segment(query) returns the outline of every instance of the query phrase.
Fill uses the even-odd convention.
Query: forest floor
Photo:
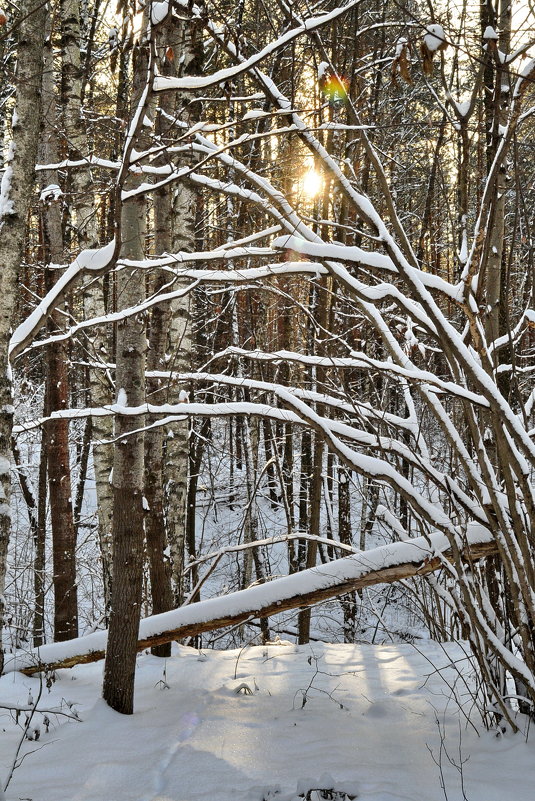
[[[269,645],[229,651],[203,651],[174,645],[174,655],[166,661],[145,654],[138,657],[135,715],[126,718],[110,710],[100,698],[102,662],[60,671],[49,690],[36,679],[15,672],[0,678],[0,777],[4,784],[17,750],[25,714],[19,716],[19,727],[6,707],[27,704],[29,694],[36,709],[76,711],[80,722],[47,712],[49,732],[42,713],[34,713],[29,729],[40,728],[39,740],[24,741],[18,758],[27,753],[6,791],[6,801],[280,801],[327,799],[377,801],[533,801],[535,782],[535,737],[527,737],[527,720],[520,720],[521,734],[486,732],[479,723],[470,692],[470,668],[461,645],[425,642],[414,645]]]

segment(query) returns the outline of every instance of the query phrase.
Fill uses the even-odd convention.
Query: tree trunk
[[[52,540],[54,601],[54,637],[56,641],[71,639],[78,635],[78,619],[76,573],[76,534],[73,515],[69,447],[69,420],[57,419],[46,424],[47,443],[46,447]],[[51,24],[49,20],[44,51],[44,61],[42,103],[42,139],[40,147],[40,158],[43,163],[55,163],[58,159],[56,105],[51,37]],[[68,353],[66,343],[60,341],[46,347],[46,398],[45,405],[48,413],[67,409],[69,405],[69,375],[67,367]],[[63,260],[63,228],[61,196],[56,198],[52,193],[43,199],[42,219],[43,247],[46,263],[62,264]],[[52,333],[62,329],[63,302],[51,315],[47,329]],[[59,186],[59,175],[54,169],[42,172],[41,183],[43,191],[47,186]],[[46,291],[51,289],[54,281],[47,266],[45,274]]]
[[[141,610],[144,545],[143,506],[144,442],[142,433],[130,434],[144,424],[142,419],[117,414],[115,421],[115,437],[113,471],[113,566],[108,648],[105,667],[103,693],[104,699],[116,711],[132,715],[133,709],[135,662],[137,635]],[[129,317],[117,326],[116,371],[119,403],[130,406],[136,406],[144,402],[144,370],[146,339],[144,322],[141,318]],[[123,247],[121,256],[132,259],[141,258],[143,251],[144,201],[135,198],[124,203],[122,214]],[[141,283],[133,270],[122,270],[118,277],[118,295],[122,307],[138,304],[141,299]]]
[[[170,456],[173,448],[166,454],[165,443],[165,430],[160,426],[147,431],[145,437],[145,493],[147,504],[145,527],[153,613],[164,612],[173,607],[173,595],[171,579],[171,560],[165,556],[168,541],[166,527],[164,474],[165,454]],[[147,364],[148,371],[165,370],[168,366],[168,354],[181,347],[181,342],[171,342],[172,334],[176,334],[176,326],[172,326],[172,304],[168,302],[153,308],[150,318],[150,331]],[[154,193],[154,247],[156,254],[172,252],[174,241],[173,233],[177,222],[173,213],[173,199],[168,187],[164,187]],[[180,447],[173,455],[176,460],[172,466],[182,491],[178,493],[180,513],[173,507],[172,520],[181,526],[182,536],[175,537],[172,553],[179,567],[178,574],[182,575],[185,520],[185,481],[181,474],[187,475],[188,452],[186,434],[186,448]],[[161,74],[171,77],[177,74],[176,64],[180,62],[180,53],[175,53],[173,58],[167,58],[169,43],[174,42],[176,29],[184,26],[170,17],[158,30],[157,38]],[[160,141],[172,144],[177,140],[172,120],[177,112],[176,93],[165,92],[160,95],[156,121],[156,129]],[[154,403],[176,402],[179,394],[172,382],[150,377],[147,382],[149,398]],[[151,285],[151,294],[163,289],[168,279],[165,270],[155,270]],[[154,647],[152,654],[162,657],[170,656],[170,643]],[[178,423],[180,446],[184,446],[180,434],[190,424]],[[185,249],[192,250],[192,240]],[[167,157],[164,153],[163,164]]]
[[[138,651],[171,640],[195,636],[201,633],[239,624],[254,616],[267,617],[300,607],[304,604],[315,604],[366,587],[399,581],[415,576],[424,576],[442,568],[445,560],[455,560],[451,549],[442,552],[441,556],[434,556],[434,544],[424,536],[403,544],[399,560],[392,560],[392,544],[368,551],[361,561],[350,556],[347,562],[349,577],[343,569],[339,574],[336,567],[346,560],[333,562],[329,573],[320,568],[299,577],[295,575],[276,580],[260,587],[255,587],[220,598],[215,606],[213,599],[176,610],[173,621],[167,627],[156,618],[147,618],[142,624],[136,647]],[[79,639],[79,652],[58,661],[56,654],[47,662],[47,645],[41,653],[17,655],[6,668],[30,675],[46,669],[51,670],[97,661],[103,658],[106,645],[106,632],[100,632]],[[469,564],[496,552],[495,542],[480,542],[464,549],[463,557]],[[311,573],[315,576],[314,584],[320,576],[322,586],[310,588]],[[208,614],[210,607],[217,616]],[[108,654],[111,647],[108,634]],[[375,567],[389,562],[389,566]],[[301,577],[304,583],[299,587]]]
[[[314,440],[314,448],[313,465],[310,495],[310,514],[309,533],[317,538],[320,534],[320,516],[322,492],[322,476],[324,444],[316,433]],[[299,644],[309,643],[310,635],[311,612],[310,607],[300,610],[298,622],[299,636]],[[318,544],[317,540],[309,540],[307,546],[306,569],[311,568],[315,566],[317,558]]]
[[[310,496],[309,501],[310,511],[309,533],[317,537],[320,533],[321,504],[323,481],[322,482],[324,443],[316,431],[314,438],[314,447],[310,483]],[[323,355],[325,351],[322,340],[322,334],[326,329],[330,311],[327,279],[323,277],[313,296],[313,306],[318,328],[320,333],[318,338],[317,328],[310,332],[310,338],[314,337],[313,352],[319,355]],[[311,614],[310,609],[302,609],[299,615],[298,627],[299,631],[299,644],[308,643],[310,636],[310,630]],[[306,568],[311,568],[315,566],[317,557],[318,545],[317,540],[309,540],[307,544]],[[321,367],[317,367],[313,376],[313,387],[319,392],[323,391],[326,377],[325,370]],[[323,200],[324,208],[324,216],[328,216],[328,189]],[[319,414],[324,414],[324,408],[319,404],[317,410]]]
[[[113,563],[109,635],[104,674],[103,695],[105,701],[115,710],[124,714],[133,714],[136,645],[141,611],[144,552],[144,525],[143,496],[144,474],[144,438],[141,430],[145,419],[119,414],[115,418],[115,436],[113,470],[113,522],[112,527]],[[145,401],[145,368],[146,332],[143,315],[127,317],[117,325],[116,346],[117,404],[125,406],[137,406]],[[123,201],[121,213],[122,258],[139,259],[144,257],[145,234],[145,199],[141,193]],[[135,269],[122,269],[117,276],[117,290],[118,308],[138,305],[144,298],[144,286]],[[148,55],[148,42],[142,41],[139,45],[134,73],[133,108],[140,102],[147,77]],[[130,173],[123,186],[126,191],[134,189],[141,183],[141,176]],[[142,31],[146,28],[148,14],[145,10]],[[137,144],[140,150],[144,146],[139,140]]]
[[[350,492],[349,471],[341,465],[338,470],[338,531],[340,542],[349,545],[353,545],[353,537],[351,523]],[[343,613],[343,622],[344,642],[349,643],[354,643],[356,634],[356,592],[353,591],[344,595],[340,596],[340,603]],[[367,483],[367,479],[362,480]]]
[[[77,0],[61,0],[62,67],[61,100],[63,119],[63,126],[69,158],[80,159],[88,155],[88,141],[86,123],[82,116],[81,98],[83,93],[83,78],[81,56],[80,4]],[[105,613],[109,613],[111,565],[111,535],[113,495],[110,480],[113,453],[112,446],[97,444],[112,439],[112,419],[104,417],[95,417],[92,423],[93,459],[97,503],[99,539],[101,552]],[[87,169],[79,168],[72,173],[72,200],[71,209],[75,215],[75,227],[79,250],[96,248],[99,242],[91,172]],[[89,368],[89,404],[93,409],[112,403],[112,394],[105,371]],[[104,316],[106,312],[102,278],[88,282],[83,294],[84,313],[87,318]],[[93,361],[108,361],[108,339],[104,330],[96,327],[87,336],[86,346]]]
[[[195,520],[188,518],[188,508],[195,508],[196,477],[192,482],[189,476],[190,450],[190,421],[186,420],[174,424],[165,443],[164,478],[167,531],[171,560],[172,584],[176,601],[180,604],[184,598],[184,565],[188,527],[190,540],[187,551],[194,552]],[[173,43],[171,60],[165,41],[162,48],[163,68],[167,73],[173,71],[180,76],[200,73],[202,66],[202,50],[200,32],[195,22],[184,20],[179,22],[175,19],[164,26],[162,36],[168,35]],[[172,236],[171,244],[173,252],[182,251],[191,252],[196,247],[196,219],[199,197],[197,190],[185,181],[175,184],[171,202]],[[191,370],[193,342],[192,331],[191,295],[173,300],[170,310],[171,317],[168,332],[167,351],[172,357],[167,367],[177,373]],[[174,93],[173,107],[176,115],[184,122],[192,125],[195,121],[188,96]],[[192,164],[196,158],[192,155],[181,158],[181,165]],[[164,226],[168,221],[162,215],[161,221]],[[174,401],[179,400],[175,389]]]
[[[68,420],[55,420],[45,424],[48,438],[46,451],[48,462],[48,476],[52,538],[54,601],[54,636],[56,641],[68,640],[78,636],[78,619],[76,573],[76,533],[74,525],[71,490],[68,427]],[[47,381],[48,407],[51,411],[67,408],[69,399],[66,357],[65,349],[55,346],[47,347]]]
[[[8,362],[8,349],[10,333],[14,318],[20,266],[26,234],[26,220],[31,198],[39,132],[39,126],[35,124],[40,112],[42,61],[46,8],[40,0],[21,0],[16,83],[16,103],[12,126],[13,143],[8,152],[6,168],[0,192],[0,290],[0,393],[0,669],[3,663],[1,640],[4,612],[4,598],[7,552],[11,528],[10,489],[11,440],[13,420],[11,373]]]
[[[35,605],[33,631],[33,646],[37,647],[45,643],[45,600],[46,584],[45,580],[46,558],[46,533],[47,489],[47,474],[46,433],[43,428],[41,439],[41,452],[38,480],[37,523],[34,539],[34,601]]]

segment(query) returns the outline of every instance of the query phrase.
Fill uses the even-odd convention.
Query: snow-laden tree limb
[[[89,272],[96,274],[104,273],[113,266],[118,255],[120,246],[114,239],[105,246],[99,249],[82,251],[63,273],[51,289],[27,318],[13,332],[10,343],[9,356],[12,361],[20,353],[26,343],[32,338],[80,275]]]
[[[377,370],[410,380],[418,381],[419,384],[435,387],[441,391],[467,400],[477,406],[488,407],[489,403],[484,396],[476,394],[452,382],[444,381],[431,372],[414,367],[402,367],[388,361],[383,361],[371,358],[364,353],[355,352],[349,357],[324,357],[287,351],[278,351],[271,353],[266,353],[259,351],[250,351],[230,346],[216,356],[231,354],[239,355],[253,360],[274,362],[281,361],[290,361],[306,365],[322,366],[343,369],[348,369],[360,367],[371,367]]]
[[[188,416],[211,417],[242,415],[252,415],[302,425],[315,427],[344,462],[358,473],[374,480],[383,481],[396,489],[411,505],[414,511],[430,523],[455,536],[456,530],[442,507],[436,502],[432,503],[414,487],[384,455],[403,460],[443,491],[474,518],[484,523],[485,516],[481,508],[468,497],[455,480],[438,471],[425,456],[392,437],[381,437],[338,420],[319,416],[297,396],[304,397],[303,393],[294,393],[279,385],[265,382],[265,388],[271,393],[285,401],[286,409],[265,404],[248,402],[232,402],[211,404],[193,403],[165,404],[160,405],[146,404],[136,407],[127,407],[117,404],[97,409],[68,409],[55,412],[47,418],[42,418],[17,426],[14,430],[15,435],[38,427],[52,419],[78,419],[86,417],[99,417],[119,414],[130,417],[142,417],[147,414],[164,416],[159,422],[151,423],[149,428],[171,424]],[[365,451],[377,452],[382,457],[369,455]],[[148,428],[144,426],[129,433],[133,434]],[[339,437],[355,446],[350,448]],[[361,447],[363,451],[356,451],[354,447]]]
[[[444,559],[451,559],[451,551],[447,540],[442,534],[434,533],[428,538],[421,537],[362,552],[298,573],[221,597],[210,599],[142,620],[140,624],[138,646],[139,651],[158,644],[199,634],[239,623],[254,617],[265,617],[307,605],[315,604],[352,591],[379,583],[389,583],[414,576],[423,576],[441,568]],[[108,632],[102,631],[62,643],[45,645],[38,649],[6,656],[5,672],[21,671],[29,675],[40,671],[71,667],[77,664],[97,661],[104,657]],[[463,557],[470,563],[495,552],[495,546],[489,531],[481,526],[473,525],[468,535]]]
[[[332,22],[345,13],[359,5],[362,0],[353,0],[344,6],[337,8],[330,12],[317,17],[308,18],[298,27],[287,32],[254,55],[238,64],[231,67],[219,70],[211,75],[205,76],[187,76],[180,78],[157,76],[154,80],[153,87],[155,91],[163,91],[174,89],[183,91],[204,89],[234,79],[239,75],[250,70],[267,57],[283,47],[305,32],[314,30]]]
[[[114,222],[114,238],[102,248],[83,250],[69,266],[29,316],[17,328],[11,337],[9,349],[9,359],[13,360],[22,350],[42,326],[53,310],[64,297],[66,293],[84,273],[89,272],[100,275],[110,271],[116,263],[121,247],[121,234],[120,215],[116,215]],[[136,134],[142,125],[153,76],[155,71],[155,61],[153,52],[151,47],[148,60],[146,83],[134,110],[127,133],[114,190],[118,208],[122,186],[129,173],[131,158]]]
[[[518,457],[518,449],[535,460],[535,447],[507,402],[493,383],[484,367],[476,361],[460,335],[446,318],[421,279],[419,272],[409,261],[390,233],[381,216],[369,199],[357,191],[332,157],[312,133],[271,78],[255,67],[249,72],[257,80],[268,99],[291,119],[303,141],[338,185],[350,204],[377,235],[395,265],[413,300],[421,304],[423,311],[428,315],[447,354],[452,368],[459,367],[476,390],[484,392],[493,411],[500,416],[511,431],[516,449],[509,454],[512,468],[520,479],[525,473]],[[207,29],[220,46],[242,64],[245,60],[233,44],[224,40],[216,26],[207,22]],[[515,100],[521,97],[533,70],[532,61],[524,68],[515,88]],[[520,106],[516,102],[515,115]],[[532,506],[535,501],[532,496]]]

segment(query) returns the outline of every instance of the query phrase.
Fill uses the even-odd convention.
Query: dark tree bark
[[[54,604],[54,637],[58,642],[76,637],[78,633],[78,617],[76,575],[76,533],[73,514],[69,445],[69,422],[65,419],[57,419],[46,424],[46,449],[52,537]],[[41,134],[40,155],[44,163],[55,163],[58,159],[57,126],[57,107],[54,81],[51,24],[49,19],[45,44],[42,99],[43,114]],[[46,347],[46,398],[45,405],[48,413],[68,409],[70,400],[67,344],[61,341]],[[63,235],[62,200],[51,195],[42,200],[42,231],[45,262],[59,264],[63,262]],[[59,186],[59,177],[56,170],[47,170],[42,173],[41,182],[43,190],[50,185]],[[54,310],[47,327],[51,333],[62,329],[61,308]],[[45,272],[45,285],[48,292],[54,283],[48,266]]]
[[[124,714],[133,714],[136,647],[141,610],[144,554],[144,521],[143,498],[144,472],[144,438],[141,430],[143,419],[117,414],[115,418],[115,437],[113,469],[113,523],[112,527],[113,563],[109,635],[104,674],[103,695],[105,701],[115,710]],[[145,401],[145,368],[146,334],[144,318],[139,315],[125,318],[117,325],[116,342],[116,368],[117,400],[120,405],[137,406]],[[141,193],[123,201],[121,215],[122,258],[139,259],[144,256],[145,224],[145,199]],[[117,278],[117,295],[119,309],[137,305],[144,298],[144,286],[135,269],[122,269]],[[138,44],[133,87],[133,109],[141,102],[145,85],[149,60],[149,42],[142,41]],[[123,185],[126,191],[134,189],[141,183],[140,175],[130,174]],[[140,149],[144,145],[138,135],[136,144]],[[146,27],[146,11],[142,28]]]
[[[350,493],[349,472],[346,468],[341,466],[338,471],[338,530],[340,542],[349,545],[353,545],[353,536],[351,522]],[[356,592],[354,591],[340,596],[340,603],[343,613],[343,622],[344,642],[351,643],[355,641],[356,631],[355,627],[356,615]]]

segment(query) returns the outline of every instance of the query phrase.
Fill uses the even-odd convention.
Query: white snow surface
[[[6,165],[0,184],[0,218],[14,213],[14,203],[10,196],[11,194],[11,185],[13,174],[12,160],[13,160],[15,148],[15,145],[12,141],[9,146]]]
[[[264,117],[269,116],[268,112],[266,112],[261,109],[254,108],[244,114],[242,121],[252,120],[257,119]]]
[[[51,730],[46,734],[41,713],[36,713],[31,723],[42,728],[39,742],[26,742],[21,753],[28,753],[6,790],[7,801],[23,798],[38,801],[266,801],[300,801],[299,793],[314,788],[345,790],[366,801],[462,801],[461,774],[447,759],[441,745],[458,765],[462,761],[462,779],[467,801],[533,801],[535,741],[516,734],[498,737],[479,728],[479,736],[464,718],[472,703],[459,669],[470,684],[466,653],[461,645],[419,641],[417,647],[408,644],[376,645],[281,644],[250,647],[241,651],[202,651],[175,645],[170,660],[144,655],[138,658],[134,716],[123,716],[110,710],[101,699],[102,663],[79,666],[70,671],[58,671],[56,682],[39,697],[39,679],[12,673],[0,678],[0,704],[25,706],[30,692],[40,709],[66,708],[66,700],[78,711],[80,723],[48,713]],[[9,712],[2,709],[0,777],[5,781],[21,733]],[[442,776],[432,756],[442,765]]]
[[[318,66],[317,74],[318,80],[322,80],[326,74],[330,71],[330,66],[328,62],[322,61]]]

